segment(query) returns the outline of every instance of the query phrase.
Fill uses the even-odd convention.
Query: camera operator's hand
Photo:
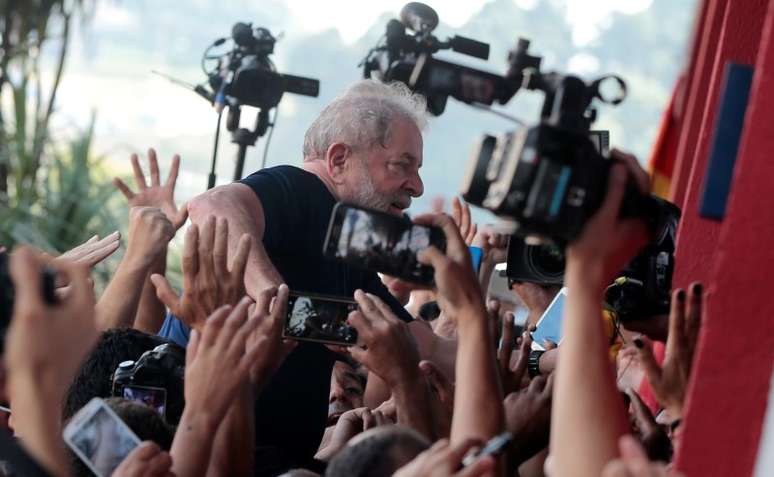
[[[460,234],[466,245],[470,246],[473,242],[475,236],[476,236],[478,228],[476,224],[472,220],[469,205],[455,196],[452,201],[452,217],[459,230]]]
[[[690,295],[687,300],[685,291],[679,289],[673,292],[669,320],[669,332],[666,344],[663,366],[660,366],[653,355],[651,342],[636,338],[635,344],[638,348],[641,362],[656,397],[660,404],[666,409],[670,419],[674,420],[682,418],[683,405],[690,377],[694,354],[702,322],[702,285],[697,282],[690,285]]]
[[[254,310],[251,314],[254,319],[258,320],[258,325],[248,338],[247,347],[260,349],[257,359],[252,363],[250,371],[251,384],[256,391],[260,390],[279,368],[289,354],[297,345],[296,341],[282,339],[282,332],[286,315],[289,290],[286,284],[282,284],[276,289],[272,288],[264,291],[258,295]]]
[[[668,469],[668,467],[662,463],[651,463],[648,459],[644,451],[634,437],[626,435],[620,438],[619,442],[620,454],[620,458],[611,461],[603,468],[602,477],[683,477],[683,474],[677,471]]]
[[[120,232],[116,231],[100,239],[98,235],[95,235],[87,241],[80,245],[63,253],[54,260],[57,262],[62,260],[85,265],[91,268],[98,264],[114,253],[120,246]]]
[[[609,173],[607,194],[600,208],[586,223],[579,237],[568,246],[566,253],[568,271],[573,267],[584,270],[585,274],[599,286],[606,286],[612,279],[648,241],[648,233],[645,221],[640,218],[621,218],[620,211],[627,183],[632,177],[642,193],[647,193],[649,186],[649,179],[646,172],[640,167],[635,157],[614,149],[611,153],[611,157],[619,161],[612,165]]]
[[[168,177],[165,183],[161,186],[158,163],[155,150],[151,148],[147,151],[151,178],[151,183],[149,187],[139,163],[138,154],[131,154],[131,160],[137,192],[133,192],[120,178],[114,178],[113,183],[120,190],[127,200],[130,207],[147,206],[159,208],[177,231],[186,221],[188,216],[187,208],[185,204],[178,209],[174,200],[174,194],[179,168],[180,158],[177,154],[173,156],[172,163]]]
[[[477,279],[473,270],[470,254],[454,222],[448,215],[425,215],[415,218],[414,222],[418,224],[441,227],[446,237],[446,254],[432,246],[419,252],[418,257],[419,262],[433,267],[436,286],[438,290],[438,301],[440,309],[456,323],[460,319],[469,319],[473,318],[486,320],[486,313],[483,297]]]
[[[170,472],[172,464],[172,460],[170,456],[167,452],[162,451],[156,443],[149,441],[145,441],[135,448],[121,463],[112,474],[112,477],[166,477],[172,475]]]
[[[508,394],[519,390],[522,386],[527,369],[532,340],[531,335],[529,331],[523,333],[519,343],[518,356],[514,366],[510,366],[514,353],[511,347],[513,339],[513,314],[504,316],[502,323],[502,329],[500,345],[497,354],[501,380],[504,394]]]
[[[517,455],[513,456],[518,463],[524,462],[548,445],[549,438],[553,381],[552,377],[537,376],[533,378],[528,387],[521,390],[507,395],[504,402],[506,425],[506,430],[514,436],[514,443],[512,447]]]
[[[358,332],[358,346],[350,347],[350,354],[355,359],[384,380],[391,390],[407,382],[416,381],[420,376],[418,365],[420,360],[415,341],[406,324],[397,318],[388,306],[377,296],[358,290],[353,295],[359,306],[358,310],[351,312],[348,321]]]
[[[26,247],[20,247],[11,255],[10,272],[16,292],[12,321],[6,337],[5,363],[8,374],[7,378],[8,392],[12,405],[15,432],[31,455],[53,475],[68,475],[69,467],[61,439],[61,408],[65,393],[81,363],[97,341],[98,335],[95,323],[94,298],[92,288],[88,281],[89,271],[88,266],[62,261],[56,264],[57,272],[63,275],[70,284],[69,292],[54,304],[45,302],[41,288],[43,266],[55,266],[53,261]]]
[[[155,274],[150,277],[156,288],[158,297],[174,315],[193,328],[203,328],[207,316],[223,305],[235,305],[239,299],[245,295],[244,272],[251,245],[249,236],[243,235],[239,243],[239,247],[232,259],[231,265],[227,267],[228,223],[223,217],[217,220],[211,215],[200,230],[195,223],[186,230],[182,265],[183,277],[183,289],[182,296],[178,296],[164,276]]]
[[[469,466],[460,470],[462,460],[473,447],[480,446],[482,442],[471,439],[463,441],[456,445],[451,445],[447,439],[441,439],[428,449],[420,454],[411,462],[398,470],[393,476],[398,477],[472,477],[494,475],[496,468],[496,460],[490,456],[479,459]]]
[[[130,209],[129,218],[129,225],[127,250],[124,260],[148,268],[166,248],[167,245],[174,235],[174,229],[172,224],[160,209],[153,207],[138,206]]]

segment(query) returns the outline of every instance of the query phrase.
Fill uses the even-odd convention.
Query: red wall
[[[685,191],[684,212],[678,247],[678,286],[684,286],[688,280],[701,279],[708,285],[702,331],[690,389],[681,450],[677,458],[677,466],[689,476],[750,476],[753,472],[774,362],[774,302],[771,291],[774,268],[774,164],[774,46],[774,1],[728,0],[719,43],[714,52],[712,79],[706,93],[707,102]],[[725,218],[721,223],[699,219],[697,213],[700,190],[718,97],[722,68],[726,60],[755,64],[756,69],[730,196]]]

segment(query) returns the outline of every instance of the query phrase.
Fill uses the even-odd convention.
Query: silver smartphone
[[[140,440],[135,434],[101,398],[95,398],[90,401],[74,415],[63,431],[64,440],[73,451],[89,468],[98,477],[110,477],[114,471],[133,449],[140,444]]]

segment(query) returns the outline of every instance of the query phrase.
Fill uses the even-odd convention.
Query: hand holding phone
[[[64,429],[63,436],[66,443],[97,477],[110,477],[123,460],[140,444],[140,440],[135,434],[115,413],[101,398],[94,398],[76,413]]]
[[[567,294],[567,288],[563,287],[556,295],[547,308],[536,325],[536,329],[532,334],[533,340],[532,349],[537,350],[545,350],[544,344],[547,340],[560,345],[562,338],[562,326],[564,313],[563,312]]]
[[[412,224],[409,220],[379,211],[338,203],[334,208],[328,230],[323,252],[328,257],[344,261],[354,266],[401,278],[411,282],[429,285],[433,283],[433,268],[418,262],[417,257],[418,252],[432,245],[443,252],[445,248],[445,238],[443,233],[438,227]]]

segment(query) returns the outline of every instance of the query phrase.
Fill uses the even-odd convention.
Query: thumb
[[[421,264],[428,265],[432,266],[433,268],[437,268],[446,260],[449,258],[434,246],[429,247],[421,250],[417,255],[417,259]]]
[[[652,343],[648,341],[646,342],[643,338],[639,337],[634,339],[634,343],[637,349],[640,360],[651,386],[657,388],[661,382],[662,370],[655,357],[653,354]]]
[[[189,213],[188,212],[188,203],[183,203],[179,209],[173,221],[173,225],[176,231],[184,225],[188,218]]]
[[[167,279],[163,275],[157,274],[152,274],[150,279],[156,289],[156,293],[159,300],[175,315],[179,307],[180,298],[172,288]]]

